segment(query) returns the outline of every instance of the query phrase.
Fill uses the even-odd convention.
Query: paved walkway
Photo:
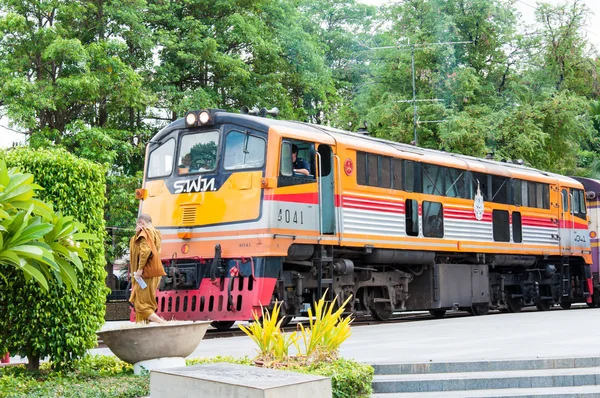
[[[514,314],[502,313],[485,316],[473,316],[353,327],[351,337],[341,346],[341,356],[367,363],[407,363],[437,361],[462,361],[504,359],[600,356],[600,309],[584,308],[565,310],[557,308],[547,312],[531,311]],[[228,355],[239,357],[256,355],[254,344],[247,336],[204,340],[190,357]],[[110,349],[92,349],[91,353],[110,354]]]

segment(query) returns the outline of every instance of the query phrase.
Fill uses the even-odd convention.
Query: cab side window
[[[307,142],[287,139],[282,141],[280,156],[280,169],[278,186],[286,186],[310,183],[315,181],[315,155],[314,144]]]
[[[585,219],[586,217],[586,213],[585,194],[583,190],[576,189],[572,189],[572,214],[577,217]]]

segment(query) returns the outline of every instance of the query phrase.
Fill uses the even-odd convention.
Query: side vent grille
[[[196,205],[191,207],[183,207],[182,210],[182,217],[181,221],[182,225],[192,225],[196,224],[196,217],[197,209]]]

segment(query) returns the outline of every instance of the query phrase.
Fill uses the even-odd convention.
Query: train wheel
[[[386,321],[390,319],[393,314],[393,310],[389,304],[390,303],[375,303],[371,309],[371,314],[374,319],[378,321]]]
[[[443,318],[446,312],[446,310],[442,309],[438,310],[429,310],[429,312],[433,317],[438,319]]]
[[[473,315],[477,315],[475,316],[482,315],[487,315],[489,312],[489,305],[487,304],[476,304],[478,305],[474,305],[471,307],[471,311],[468,311]]]
[[[566,310],[571,308],[571,304],[573,303],[569,302],[561,302],[560,305],[562,308]]]
[[[523,306],[523,302],[521,298],[514,298],[510,297],[512,298],[507,298],[507,303],[506,301],[507,307],[507,311],[511,313],[517,313],[521,311]]]
[[[235,323],[235,321],[215,321],[211,322],[211,325],[219,331],[223,332],[229,330]]]
[[[376,288],[370,293],[373,294],[372,299],[372,303],[370,308],[372,317],[378,321],[386,321],[390,319],[393,314],[393,309],[391,303],[388,301],[384,301],[386,296],[384,292],[383,288]]]
[[[538,300],[536,304],[536,308],[540,311],[547,311],[551,308],[552,304],[553,303],[549,300]]]

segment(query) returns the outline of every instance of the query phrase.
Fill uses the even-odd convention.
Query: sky
[[[600,18],[600,0],[580,0],[591,10],[593,14],[588,22],[585,33],[589,41],[596,46],[600,50],[600,23],[593,23]],[[0,147],[10,147],[15,142],[23,142],[25,136],[8,129],[9,125],[9,121],[5,118],[0,118]],[[517,11],[521,14],[521,18],[524,24],[530,25],[534,24],[534,11],[538,0],[516,0],[516,5]],[[380,5],[393,3],[393,1],[387,0],[359,0],[365,3],[375,5]],[[545,0],[542,2],[558,5],[566,1],[570,4],[573,0]]]
[[[16,133],[6,128],[8,121],[5,117],[0,120],[0,148],[4,148],[12,146],[13,142],[20,142],[24,141],[24,135]]]

